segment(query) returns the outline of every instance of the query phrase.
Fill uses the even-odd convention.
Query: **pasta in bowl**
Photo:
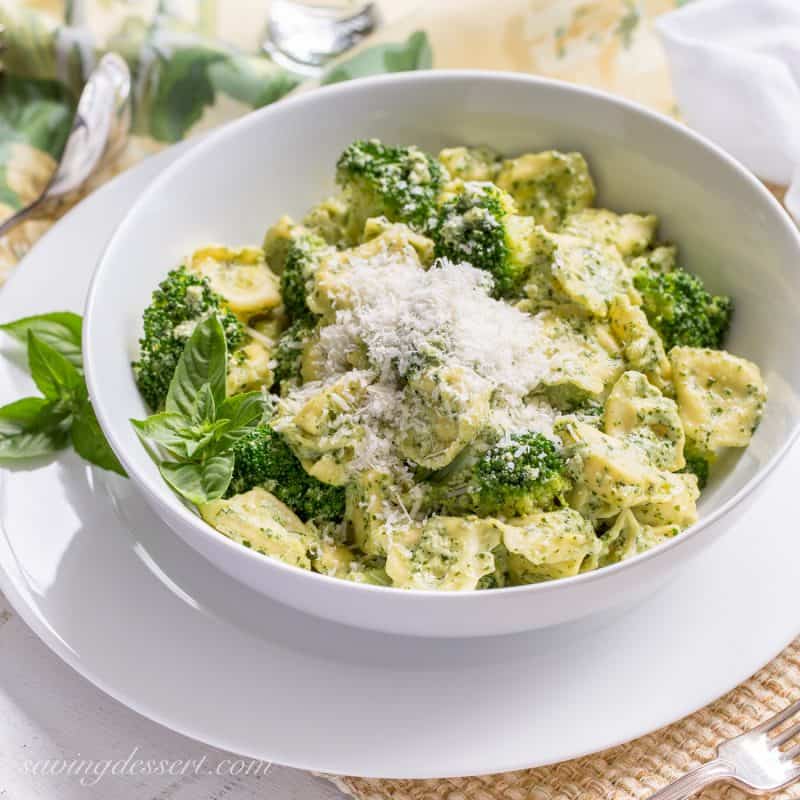
[[[678,265],[678,247],[659,240],[657,216],[596,208],[594,180],[581,153],[550,150],[505,159],[488,147],[447,147],[435,157],[414,146],[390,146],[375,139],[353,141],[336,162],[338,193],[310,208],[299,223],[284,215],[267,230],[262,247],[203,246],[163,280],[146,310],[135,377],[154,414],[136,426],[162,466],[163,478],[220,534],[263,555],[336,578],[404,589],[469,590],[497,588],[559,579],[614,564],[669,540],[697,521],[696,502],[720,449],[747,447],[765,405],[766,388],[756,365],[721,349],[731,318],[732,300],[708,293],[700,278]],[[193,362],[210,360],[215,332],[224,380],[210,402],[211,370],[187,378]],[[236,427],[243,403],[253,407],[245,422]],[[222,476],[204,483],[210,463]]]
[[[347,83],[282,102],[216,132],[178,159],[139,199],[111,240],[95,274],[85,312],[84,355],[87,383],[100,424],[127,472],[169,528],[221,571],[257,591],[329,620],[391,633],[444,637],[493,635],[600,618],[636,605],[720,535],[794,439],[800,414],[800,370],[787,343],[800,336],[797,230],[767,191],[731,159],[683,127],[631,104],[592,91],[523,76],[429,72]]]

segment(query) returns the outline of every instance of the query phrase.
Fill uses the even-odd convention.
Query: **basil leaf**
[[[270,402],[260,390],[236,395],[229,398],[218,408],[217,415],[225,424],[222,433],[213,448],[214,452],[223,452],[229,449],[250,430],[264,420],[270,408]]]
[[[128,477],[110,446],[100,426],[88,397],[83,397],[73,418],[70,434],[73,447],[82,458],[104,469],[115,472],[123,476]]]
[[[159,445],[173,457],[180,460],[190,460],[195,457],[211,443],[220,430],[224,428],[225,421],[204,425],[194,425],[182,415],[170,412],[163,412],[151,416],[144,420],[131,420],[139,435]]]
[[[216,403],[209,383],[205,383],[199,390],[195,404],[195,410],[193,416],[193,421],[197,423],[206,422],[213,422],[216,417]]]
[[[0,435],[8,435],[20,432],[33,432],[53,428],[63,421],[69,414],[69,409],[59,402],[40,397],[30,397],[20,399],[0,408]]]
[[[65,421],[70,413],[62,404],[38,397],[30,397],[18,400],[0,408],[0,460],[9,460],[24,459],[49,454],[66,447],[68,436]]]
[[[160,473],[167,483],[179,494],[194,504],[201,504],[222,497],[230,484],[234,465],[233,454],[216,455],[206,461],[184,463],[164,462],[159,465]]]
[[[73,364],[61,353],[49,344],[44,341],[32,330],[28,330],[28,359],[31,375],[37,386],[46,398],[53,400],[62,399],[68,401],[85,392],[85,386],[81,375]]]
[[[7,460],[22,460],[51,454],[65,448],[68,443],[68,431],[56,429],[52,431],[33,432],[21,433],[10,435],[0,435],[0,462]]]
[[[269,399],[260,391],[253,391],[234,395],[226,399],[219,407],[217,411],[217,418],[229,420],[232,428],[246,428],[259,424],[266,416],[271,406]]]
[[[221,405],[225,401],[226,388],[227,346],[222,324],[216,316],[211,316],[197,325],[185,347],[172,378],[166,400],[166,411],[180,413],[190,418],[194,417],[197,409],[198,396],[204,384],[209,384],[216,405]]]
[[[54,312],[46,314],[26,317],[0,325],[0,330],[4,331],[23,343],[27,343],[29,331],[33,331],[40,339],[59,352],[77,368],[82,370],[82,352],[81,347],[82,321],[80,316],[71,312]]]
[[[195,437],[183,415],[169,412],[163,412],[149,416],[143,420],[130,420],[140,437],[150,440],[167,450],[177,458],[187,458],[191,457],[189,448],[195,444]]]

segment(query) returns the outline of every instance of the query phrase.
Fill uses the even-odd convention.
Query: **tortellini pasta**
[[[542,380],[546,395],[559,407],[574,405],[589,399],[600,400],[624,369],[624,363],[618,346],[608,329],[602,324],[570,318],[554,311],[545,311],[536,316],[542,328],[542,352],[549,357],[549,368]]]
[[[675,388],[683,426],[687,436],[703,449],[712,450],[723,447],[743,447],[747,445],[760,419],[766,399],[766,389],[758,367],[751,362],[723,351],[686,347],[676,347],[670,352]]]
[[[576,575],[582,570],[596,568],[602,547],[591,523],[574,509],[567,508],[514,519],[503,527],[503,543],[508,553],[508,568],[512,581],[516,583],[529,583]]]
[[[585,423],[565,418],[557,427],[562,439],[580,463],[580,480],[578,486],[587,490],[590,496],[589,506],[585,509],[590,515],[593,508],[624,509],[645,503],[651,496],[668,491],[668,478],[651,464],[645,452],[635,445],[623,439],[608,435]]]
[[[257,390],[266,385],[271,386],[273,380],[272,363],[272,349],[262,339],[250,339],[252,340],[232,354],[229,363],[226,383],[228,395]]]
[[[267,265],[263,251],[256,248],[243,248],[235,251],[225,247],[208,247],[194,252],[188,264],[189,270],[207,278],[213,290],[223,297],[227,304],[234,313],[247,317],[259,312],[269,311],[281,304],[281,299],[277,277]]]
[[[407,416],[402,426],[404,430],[398,445],[401,453],[418,465],[432,469],[439,469],[449,464],[462,449],[474,438],[489,416],[491,386],[475,372],[464,368],[437,366],[422,371],[409,379],[405,391],[404,411]]]
[[[682,529],[695,523],[698,518],[696,504],[699,494],[697,479],[693,474],[662,473],[664,482],[646,501],[636,506],[633,511],[638,521],[654,527],[662,527],[666,525],[676,526]]]
[[[650,549],[674,537],[679,533],[680,529],[677,525],[651,526],[641,524],[631,510],[624,510],[619,514],[611,528],[604,534],[599,562],[601,567],[626,560]]]
[[[324,483],[335,485],[346,485],[349,475],[349,465],[355,455],[355,450],[363,436],[363,428],[354,422],[352,415],[363,399],[365,390],[363,375],[354,373],[348,373],[337,381],[318,387],[312,386],[315,391],[306,391],[302,396],[282,401],[273,427],[283,434],[308,473]]]
[[[413,231],[406,225],[391,223],[384,217],[369,218],[364,226],[363,241],[368,242],[379,237],[382,243],[392,248],[399,247],[410,247],[414,250],[422,265],[429,266],[434,260],[435,246],[433,241],[429,238]]]
[[[451,178],[467,181],[493,181],[501,165],[499,156],[488,147],[456,147],[443,149],[438,155],[438,159],[447,170]]]
[[[605,403],[604,424],[604,433],[629,441],[644,451],[652,464],[661,469],[672,471],[685,467],[684,449],[685,436],[677,406],[673,400],[664,396],[640,373],[630,371],[623,374],[614,386]]]
[[[325,575],[357,583],[385,586],[392,584],[384,568],[386,562],[379,559],[364,558],[352,548],[334,541],[322,539],[312,559],[313,570]]]
[[[530,216],[550,230],[555,230],[569,213],[588,207],[594,202],[595,188],[585,160],[580,153],[562,153],[555,151],[546,151],[541,153],[527,154],[504,162],[494,182],[513,197],[521,213]]]
[[[348,278],[352,264],[374,261],[378,263],[385,263],[393,258],[402,258],[407,262],[416,263],[422,270],[422,263],[418,254],[418,247],[424,250],[426,246],[410,231],[404,234],[400,226],[391,226],[362,244],[349,250],[336,251],[322,258],[319,266],[314,275],[313,286],[308,298],[308,306],[316,314],[329,318],[339,309],[347,309],[352,302],[352,292]]]
[[[566,234],[554,234],[555,246],[551,270],[557,286],[567,299],[596,317],[607,317],[609,303],[616,297],[633,291],[631,273],[616,249]]]
[[[303,220],[304,226],[312,229],[330,245],[335,246],[346,244],[346,231],[348,207],[345,199],[339,195],[328,199],[311,209]]]
[[[698,278],[679,268],[677,246],[659,241],[656,215],[595,208],[595,184],[582,154],[549,150],[505,158],[487,146],[446,148],[435,158],[416,148],[392,147],[368,139],[351,145],[336,166],[339,191],[297,218],[281,217],[268,229],[261,248],[204,247],[186,261],[192,284],[178,299],[185,305],[202,301],[242,328],[228,332],[227,395],[258,390],[270,395],[269,412],[259,424],[264,449],[249,453],[254,478],[237,471],[234,495],[199,507],[203,518],[230,539],[288,564],[352,582],[414,590],[470,591],[565,578],[634,557],[675,537],[698,520],[699,483],[719,449],[747,446],[765,408],[766,388],[757,365],[722,350],[683,346],[686,342],[722,345],[731,307],[729,298],[712,298]],[[187,314],[166,330],[180,344],[198,322]],[[717,315],[695,324],[705,303]],[[281,494],[282,479],[296,480],[295,491]],[[244,462],[235,451],[235,471]]]
[[[494,550],[501,543],[501,526],[496,520],[465,517],[432,516],[424,522],[393,533],[386,562],[386,571],[396,587],[411,589],[466,590],[475,589],[482,578],[492,573],[495,568]]]
[[[389,526],[386,519],[386,506],[390,501],[387,490],[391,483],[390,476],[374,471],[368,471],[359,475],[347,488],[346,500],[347,504],[347,516],[352,532],[353,543],[367,555],[387,556]]]
[[[259,553],[276,558],[289,564],[307,569],[311,567],[310,555],[318,545],[311,531],[291,509],[263,488],[257,487],[245,493],[226,499],[215,500],[200,506],[199,510],[203,518],[217,530],[229,538]]]
[[[563,229],[566,233],[602,246],[614,248],[624,257],[639,256],[653,243],[659,221],[655,215],[624,214],[620,215],[606,209],[586,208],[568,216],[564,223]]]
[[[651,269],[656,272],[665,273],[673,271],[677,265],[677,248],[673,245],[657,245],[647,252],[641,255],[635,257],[630,260],[631,267],[634,272],[646,267]]]
[[[643,373],[658,387],[664,389],[670,389],[671,366],[660,337],[650,325],[645,314],[640,307],[633,305],[627,296],[620,295],[613,298],[609,308],[609,320],[612,331],[622,346],[627,363],[633,368]]]

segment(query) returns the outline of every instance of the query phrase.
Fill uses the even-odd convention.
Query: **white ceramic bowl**
[[[782,456],[796,434],[800,412],[800,366],[795,348],[800,342],[800,238],[786,214],[759,182],[728,156],[681,125],[625,101],[574,86],[519,75],[475,72],[419,72],[347,83],[300,96],[252,114],[214,133],[165,171],[138,200],[112,238],[96,272],[86,305],[84,353],[90,392],[99,420],[118,456],[151,505],[183,540],[228,574],[255,589],[315,615],[356,626],[397,633],[441,637],[492,635],[595,618],[636,604],[668,579],[673,571],[724,532],[728,515],[733,515]],[[701,274],[711,288],[734,296],[737,310],[727,348],[760,364],[771,392],[764,419],[749,449],[725,463],[701,501],[701,522],[671,541],[620,565],[556,582],[484,592],[446,593],[396,590],[348,583],[291,567],[237,545],[212,530],[167,488],[134,434],[128,419],[146,414],[128,364],[135,355],[141,315],[156,284],[188,253],[207,242],[259,243],[267,226],[284,212],[297,216],[332,189],[336,158],[351,140],[367,137],[420,146],[434,153],[445,145],[488,143],[506,155],[552,147],[585,153],[599,189],[598,205],[614,209],[655,211],[662,219],[661,237],[678,242],[684,265]]]

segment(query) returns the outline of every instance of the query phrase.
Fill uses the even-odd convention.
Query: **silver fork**
[[[130,73],[126,62],[115,53],[106,53],[92,72],[79,98],[72,127],[55,172],[38,197],[0,224],[0,237],[39,210],[48,201],[61,197],[77,189],[96,171],[104,156],[120,149],[127,138],[130,125]]]
[[[800,722],[796,722],[785,730],[777,734],[773,733],[781,724],[800,714],[800,700],[746,733],[720,744],[715,759],[686,774],[673,783],[652,795],[651,800],[684,800],[708,785],[720,781],[729,781],[752,793],[762,795],[780,790],[800,779],[800,763],[796,762],[800,754],[800,743],[786,749],[780,749],[800,734]]]

